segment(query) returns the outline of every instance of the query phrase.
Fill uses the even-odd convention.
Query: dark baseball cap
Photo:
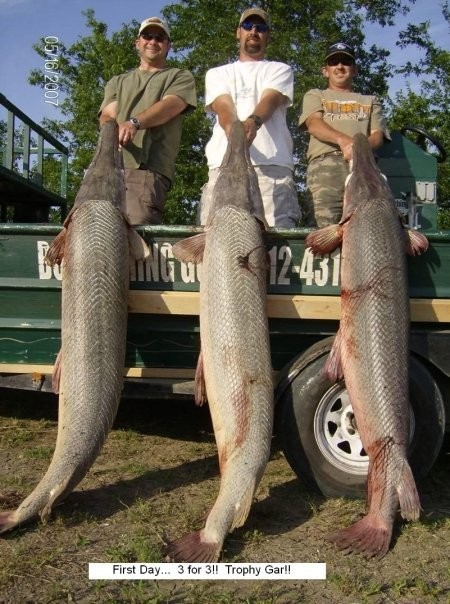
[[[344,42],[338,42],[333,44],[328,48],[327,53],[325,57],[325,62],[332,56],[336,54],[344,54],[350,56],[354,60],[356,60],[354,51],[353,47]]]

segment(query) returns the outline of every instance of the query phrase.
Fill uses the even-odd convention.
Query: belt
[[[327,152],[320,155],[316,157],[312,160],[311,161],[321,160],[329,156],[343,156],[343,155],[342,151],[336,150],[328,152]]]

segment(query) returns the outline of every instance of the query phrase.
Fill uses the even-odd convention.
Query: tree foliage
[[[388,51],[377,45],[366,48],[364,30],[366,21],[391,26],[397,14],[404,14],[415,0],[330,0],[325,3],[320,0],[268,0],[258,5],[269,12],[272,23],[272,34],[266,58],[287,62],[294,69],[295,97],[293,106],[288,113],[289,127],[294,140],[296,160],[296,181],[301,192],[304,175],[307,136],[299,131],[297,122],[304,93],[312,87],[322,87],[325,82],[321,75],[322,60],[327,46],[341,38],[353,44],[358,52],[359,73],[355,86],[358,91],[374,93],[387,100],[388,76],[392,74],[393,66],[388,63]],[[207,173],[204,152],[211,130],[211,119],[204,111],[204,76],[209,68],[237,59],[236,30],[240,13],[250,4],[242,1],[185,0],[165,6],[163,13],[171,28],[172,50],[169,55],[169,65],[191,70],[195,78],[200,106],[184,119],[183,134],[177,165],[176,177],[166,205],[164,220],[169,223],[189,223],[194,221],[196,207]],[[98,135],[97,112],[103,96],[104,85],[112,76],[137,66],[134,41],[138,27],[136,20],[124,25],[119,31],[110,33],[106,24],[97,20],[92,9],[84,13],[89,33],[69,47],[60,44],[59,68],[61,89],[64,97],[61,107],[64,120],[46,122],[46,127],[71,146],[72,156],[69,184],[69,198],[73,199],[84,171],[91,159]],[[445,58],[426,36],[426,30],[410,28],[400,42],[405,45],[418,44],[425,49],[430,73],[435,75],[436,85],[426,83],[427,98],[434,97],[421,111],[430,115],[430,106],[442,107],[444,102],[442,83],[443,74],[449,74]],[[399,97],[396,101],[397,112],[392,111],[391,126],[396,127],[405,117],[399,109],[408,102]],[[42,72],[33,71],[30,77],[30,83],[43,86]],[[424,66],[405,65],[404,75]],[[38,42],[34,48],[42,57],[44,45]],[[433,71],[442,60],[442,72]],[[448,129],[448,118],[441,116],[443,121]]]
[[[419,47],[423,52],[423,56],[416,64],[407,59],[405,64],[397,70],[397,73],[409,77],[413,76],[420,77],[418,89],[414,90],[409,84],[405,90],[397,93],[394,101],[390,119],[390,126],[395,129],[400,129],[407,125],[417,126],[422,128],[441,143],[445,150],[450,151],[450,120],[449,115],[450,105],[450,53],[447,49],[439,48],[433,40],[429,31],[429,21],[418,24],[409,24],[405,31],[400,32],[398,44],[404,50],[413,47]],[[438,163],[437,196],[441,208],[450,209],[450,170],[449,161]],[[450,15],[447,1],[442,6],[443,19],[450,25]],[[450,227],[449,216],[447,212],[441,219],[442,226]],[[437,150],[432,145],[427,145],[425,149],[432,153]],[[411,139],[416,139],[414,134]]]

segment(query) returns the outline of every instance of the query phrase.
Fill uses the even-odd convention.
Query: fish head
[[[73,210],[86,201],[99,200],[107,200],[119,210],[125,213],[125,184],[123,159],[118,136],[119,129],[116,121],[112,119],[102,124],[93,158],[85,174],[74,204]]]
[[[257,176],[250,157],[247,138],[244,126],[241,121],[235,121],[230,129],[227,147],[212,194],[213,199],[207,222],[207,226],[211,223],[215,215],[220,208],[231,205],[247,211],[265,226],[266,224],[262,199]]]
[[[366,204],[379,203],[381,199],[384,204],[391,206],[392,210],[396,212],[395,200],[386,178],[379,169],[376,163],[375,158],[367,138],[364,134],[358,133],[353,138],[352,170],[346,180],[344,193],[343,214],[341,220],[341,224],[347,221],[355,210],[361,211]]]

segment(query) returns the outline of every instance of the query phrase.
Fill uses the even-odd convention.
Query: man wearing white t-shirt
[[[207,72],[205,80],[205,100],[206,110],[217,114],[212,136],[206,146],[206,153],[209,170],[209,179],[203,189],[199,211],[199,224],[206,224],[211,203],[212,192],[227,145],[227,139],[232,123],[237,120],[242,121],[246,130],[251,160],[255,168],[264,205],[265,217],[268,225],[287,228],[296,226],[301,215],[296,190],[293,179],[293,145],[286,121],[286,112],[293,99],[293,73],[291,68],[284,63],[264,60],[267,45],[270,38],[270,23],[268,14],[261,9],[251,8],[242,13],[236,35],[239,45],[239,58],[236,62],[211,69]]]

